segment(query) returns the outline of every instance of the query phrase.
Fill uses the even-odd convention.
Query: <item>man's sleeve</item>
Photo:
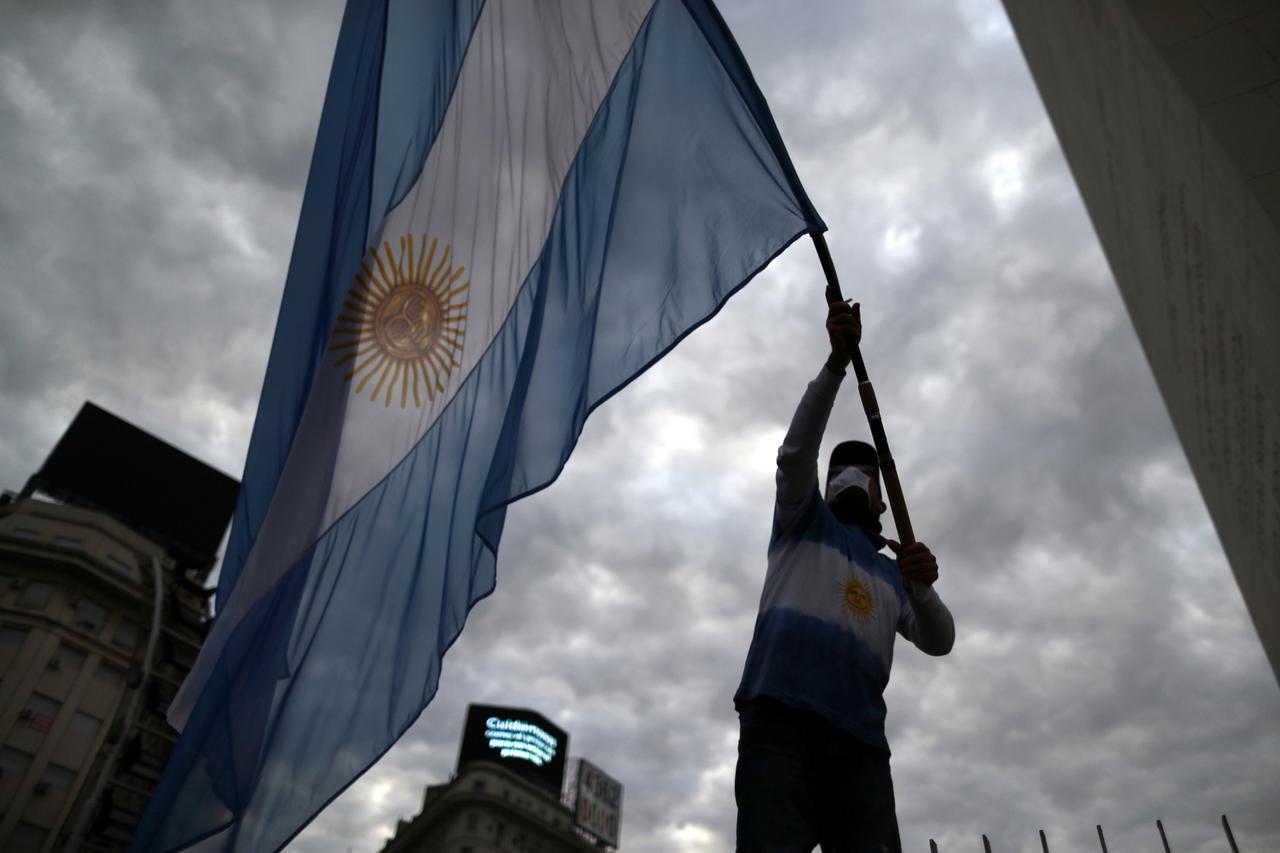
[[[843,375],[824,366],[816,377],[808,385],[794,415],[777,457],[777,501],[775,513],[776,532],[781,533],[791,528],[802,515],[813,495],[817,480],[819,448]]]
[[[955,629],[952,615],[934,588],[930,586],[924,589],[923,593],[907,594],[899,617],[898,632],[912,642],[924,653],[935,656],[945,655],[954,647]]]

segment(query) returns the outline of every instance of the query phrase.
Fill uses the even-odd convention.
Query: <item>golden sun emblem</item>
[[[423,406],[423,392],[429,402],[445,390],[445,381],[453,369],[462,367],[459,360],[465,336],[468,282],[459,283],[466,268],[450,266],[451,245],[446,244],[437,258],[438,240],[433,237],[428,250],[424,233],[415,252],[413,236],[400,236],[398,256],[386,240],[380,250],[372,248],[343,304],[345,311],[336,319],[329,352],[337,354],[335,366],[350,366],[344,378],[356,381],[355,394],[362,394],[372,381],[369,400],[382,399],[387,408],[398,395],[400,407],[406,409],[411,392],[414,408]]]
[[[842,600],[845,610],[858,619],[863,620],[870,617],[874,611],[874,599],[865,584],[856,577],[850,579],[843,585]]]

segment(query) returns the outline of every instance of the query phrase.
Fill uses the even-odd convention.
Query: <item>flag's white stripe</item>
[[[461,366],[449,372],[445,391],[422,408],[387,406],[353,394],[344,372],[327,363],[320,368],[272,502],[233,593],[222,610],[169,714],[174,726],[183,724],[235,626],[324,532],[403,459],[444,410],[501,327],[550,230],[562,184],[591,123],[654,0],[629,0],[601,5],[592,0],[489,0],[480,16],[443,123],[417,183],[383,223],[372,246],[388,241],[398,253],[400,235],[426,235],[450,244],[453,262],[466,267],[465,280],[470,280],[468,316]]]
[[[462,279],[470,281],[465,342],[460,366],[450,373],[446,391],[421,410],[410,412],[357,399],[348,405],[333,483],[321,529],[325,529],[402,459],[443,409],[500,328],[519,289],[542,249],[556,210],[560,189],[580,145],[653,0],[630,0],[601,7],[593,0],[562,0],[558,2],[490,1],[479,19],[450,107],[417,183],[384,221],[379,237],[396,247],[401,234],[428,235],[452,244],[452,259],[468,268]]]

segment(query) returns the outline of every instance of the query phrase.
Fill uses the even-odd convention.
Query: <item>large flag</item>
[[[798,181],[763,98],[710,0],[350,0],[342,24],[283,299],[218,592],[216,623],[169,713],[181,736],[135,838],[133,849],[278,849],[385,752],[415,720],[437,690],[443,654],[461,631],[471,606],[494,590],[496,556],[507,504],[546,486],[560,473],[590,412],[674,346],[797,237],[825,228]]]

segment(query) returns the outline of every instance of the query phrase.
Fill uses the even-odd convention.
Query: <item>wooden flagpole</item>
[[[900,543],[904,546],[916,542],[895,463],[890,450],[873,387],[870,381],[858,346],[854,346],[850,353],[860,395],[878,456],[886,495],[892,514]],[[835,267],[823,233],[812,233],[812,237],[827,281],[827,295],[828,303],[844,301]]]

